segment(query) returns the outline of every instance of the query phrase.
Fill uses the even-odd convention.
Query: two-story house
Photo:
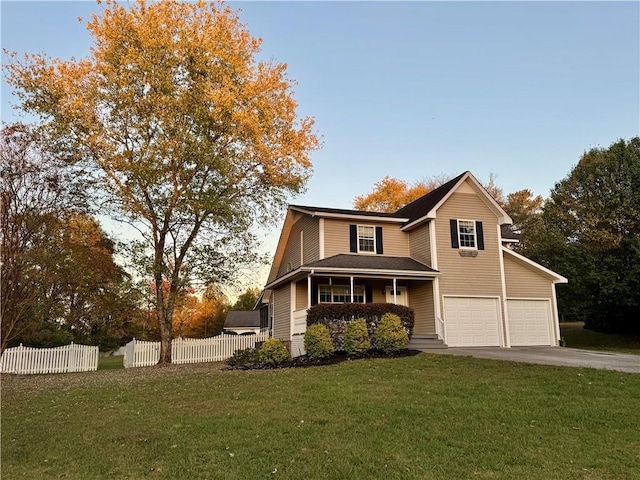
[[[509,238],[503,238],[501,227],[512,223],[511,219],[470,172],[466,172],[392,214],[294,205],[289,206],[262,300],[268,307],[268,320],[273,336],[289,343],[294,355],[300,352],[306,327],[306,310],[317,303],[362,302],[384,302],[406,305],[414,309],[415,317],[412,344],[419,347],[421,339],[438,339],[450,346],[490,346],[559,345],[559,331],[555,284],[568,282],[565,278],[506,247]]]

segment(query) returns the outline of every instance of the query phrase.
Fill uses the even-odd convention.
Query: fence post
[[[24,358],[24,352],[25,348],[21,342],[19,348],[19,349],[17,357],[17,362],[18,364],[15,373],[20,374],[22,373],[23,365],[27,362]]]
[[[124,365],[125,368],[131,368],[135,366],[135,352],[136,340],[134,336],[131,341],[125,346]]]

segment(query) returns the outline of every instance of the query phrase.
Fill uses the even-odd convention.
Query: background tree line
[[[135,280],[116,260],[116,243],[109,238],[93,215],[86,197],[92,189],[80,171],[46,151],[33,128],[20,124],[4,127],[0,133],[0,218],[2,223],[1,238],[1,325],[2,349],[22,343],[29,346],[46,347],[62,345],[71,342],[99,345],[103,349],[113,349],[135,337],[143,339],[159,339],[158,321],[153,306],[153,286],[148,278]],[[208,286],[200,296],[190,286],[181,290],[173,319],[175,336],[203,337],[221,334],[228,309],[252,309],[260,292],[252,287],[239,296],[233,307],[218,286]]]

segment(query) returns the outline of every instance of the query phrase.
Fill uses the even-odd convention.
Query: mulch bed
[[[364,355],[359,357],[351,357],[343,351],[336,352],[330,357],[322,359],[314,360],[309,359],[306,355],[294,358],[287,362],[277,365],[253,364],[248,364],[233,366],[227,366],[224,370],[257,370],[272,369],[295,368],[305,368],[318,366],[331,365],[353,360],[362,359],[391,358],[413,356],[419,354],[421,351],[405,349],[395,354],[389,355],[377,350],[371,350]]]

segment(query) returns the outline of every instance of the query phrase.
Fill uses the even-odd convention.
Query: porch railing
[[[293,312],[293,329],[292,334],[303,334],[306,330],[306,322],[307,310],[305,309],[303,310],[298,310]]]

